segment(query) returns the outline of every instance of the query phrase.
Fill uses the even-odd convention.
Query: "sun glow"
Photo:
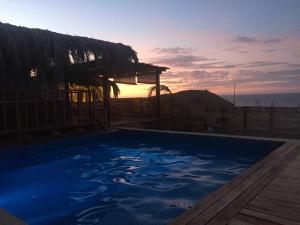
[[[153,86],[154,85],[144,84],[132,85],[122,84],[118,84],[119,88],[120,88],[121,92],[119,97],[122,98],[139,97],[147,97],[148,95],[148,91],[151,86]]]

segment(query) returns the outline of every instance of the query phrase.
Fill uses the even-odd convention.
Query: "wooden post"
[[[91,99],[90,90],[89,90],[85,92],[85,114],[86,114],[85,116],[87,121],[92,121],[90,110],[91,110],[90,103],[91,105]]]
[[[44,107],[45,119],[44,117],[45,121],[45,123],[44,121],[46,127],[48,127],[49,123],[48,108],[48,91],[46,90],[43,91],[44,97],[43,95],[44,99]]]
[[[72,124],[74,124],[74,119],[73,104],[73,91],[68,91],[68,93],[70,96],[67,100],[67,105],[69,109],[68,115],[69,121],[70,119],[70,124],[74,125]],[[70,114],[70,118],[69,116]]]
[[[64,99],[65,114],[66,112],[65,119],[65,124],[67,120],[70,121],[72,121],[73,120],[71,112],[72,112],[72,106],[70,102],[70,97],[71,95],[70,90],[69,83],[65,82],[64,87],[64,96],[65,94],[63,101]]]
[[[104,112],[104,124],[105,126],[109,126],[110,124],[110,95],[108,75],[103,75],[103,94]]]
[[[156,73],[156,117],[159,118],[160,116],[160,90],[161,92],[160,87],[160,73],[158,70]]]
[[[62,90],[61,92],[62,102],[63,118],[62,117],[63,121],[63,125],[67,124],[66,123],[67,112],[66,107],[66,90]]]
[[[92,94],[92,99],[93,103],[92,101],[93,105],[92,103],[93,111],[93,118],[96,123],[97,121],[97,109],[96,94],[94,90],[93,90],[91,94]]]
[[[83,95],[83,91],[78,91],[77,94],[77,103],[78,119],[79,121],[78,122],[80,126],[82,123],[82,103]]]
[[[247,117],[248,117],[247,113],[248,115],[247,111],[247,107],[244,107],[244,111],[243,122],[243,128],[245,133],[247,130],[247,119],[248,121]]]
[[[6,102],[7,102],[6,95],[6,91],[4,90],[1,92],[3,93],[2,100],[3,100],[2,102],[3,116],[4,130],[8,129],[7,128],[7,117]]]
[[[59,122],[58,124],[58,114],[57,110],[58,112],[57,107],[58,107],[57,104],[57,99],[59,95],[58,96],[57,90],[54,90],[53,93],[54,99],[53,103],[54,115],[54,122],[55,126],[58,126]]]
[[[21,139],[22,131],[21,129],[22,129],[21,125],[22,127],[21,120],[21,113],[19,101],[19,91],[16,91],[15,94],[15,99],[16,115],[17,129],[17,133],[18,141],[22,140]]]
[[[274,128],[274,111],[273,106],[270,106],[269,118],[270,128],[270,132],[273,132]]]
[[[25,128],[25,132],[29,127],[28,116],[28,98],[29,92],[27,91],[23,91],[24,97],[23,95],[24,100],[23,98],[24,108],[24,114],[25,112],[24,119],[25,123],[24,124]]]
[[[225,108],[223,105],[222,110],[222,128],[224,132],[225,128],[225,121],[226,123],[225,119],[226,121],[225,112]]]
[[[35,95],[34,101],[35,113],[35,128],[40,128],[39,121],[40,121],[39,118],[39,111],[40,107],[39,109],[40,97],[41,91],[35,91],[34,95]]]

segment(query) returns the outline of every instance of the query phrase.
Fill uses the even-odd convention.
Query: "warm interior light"
[[[32,79],[33,78],[37,77],[38,73],[38,72],[37,68],[32,68],[30,71],[29,75]]]

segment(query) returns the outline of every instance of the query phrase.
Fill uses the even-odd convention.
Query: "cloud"
[[[8,6],[16,8],[19,8],[31,11],[32,12],[38,12],[38,10],[32,7],[29,7],[25,5],[15,1],[11,0],[0,0],[0,4],[8,5]]]
[[[243,36],[238,36],[233,39],[235,42],[244,43],[257,43],[258,41],[257,39],[253,37]]]
[[[272,48],[274,49],[268,49],[262,50],[262,52],[271,53],[275,52],[281,49]]]
[[[194,52],[195,50],[191,48],[175,47],[172,47],[168,48],[156,48],[155,47],[154,52],[161,54],[190,54]]]
[[[156,64],[163,64],[175,67],[194,69],[221,69],[244,68],[254,68],[258,67],[277,66],[288,66],[299,67],[299,65],[297,64],[291,64],[283,62],[261,61],[257,61],[246,63],[238,63],[236,64],[232,63],[228,63],[221,61],[214,61],[205,57],[200,56],[196,56],[186,55],[185,56],[179,55],[179,56],[168,58],[161,58],[154,62]],[[211,61],[213,62],[208,62]]]
[[[233,46],[231,47],[227,47],[223,49],[224,51],[233,52],[241,53],[242,54],[247,54],[252,52],[248,50],[246,50],[243,48],[240,47],[242,46]]]
[[[238,65],[232,64],[227,64],[224,62],[214,62],[210,63],[203,63],[195,65],[198,69],[225,69],[234,68]]]
[[[165,77],[163,79],[162,77],[162,82],[168,85],[174,89],[174,88],[179,89],[204,89],[215,86],[222,86],[227,85],[232,82],[231,76],[229,72],[227,71],[217,71],[211,72],[204,70],[185,71],[183,70],[184,71],[170,72],[166,73]]]
[[[267,66],[282,65],[286,65],[286,63],[278,62],[262,61],[255,61],[253,62],[248,63],[239,65],[245,67],[258,67]]]
[[[272,38],[262,39],[254,37],[246,36],[237,36],[233,38],[233,41],[237,43],[246,44],[276,44],[284,41],[280,38]]]
[[[212,91],[225,93],[229,91],[229,94],[232,90],[233,81],[236,80],[238,85],[242,90],[263,92],[267,91],[268,92],[284,91],[286,87],[290,87],[290,91],[297,90],[300,84],[300,69],[271,70],[265,71],[244,69],[246,70],[240,70],[233,72],[226,70],[213,71],[199,70],[187,71],[185,70],[173,72],[167,72],[162,78],[162,82],[170,87],[175,91],[190,89],[208,89]]]
[[[156,64],[162,64],[170,66],[177,67],[194,68],[197,64],[195,63],[206,61],[212,60],[202,56],[188,55],[181,55],[180,53],[180,55],[168,57],[162,57],[154,60],[153,63]]]
[[[297,67],[295,68],[300,68],[300,64],[287,64],[291,67],[295,67],[293,68]]]
[[[267,39],[263,41],[264,43],[269,44],[278,43],[283,41],[283,39],[277,38],[269,38],[271,39]]]

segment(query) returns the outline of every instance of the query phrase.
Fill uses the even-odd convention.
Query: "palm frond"
[[[170,94],[172,94],[171,90],[165,85],[160,85],[160,92],[166,92]],[[150,86],[148,93],[148,97],[151,97],[154,92],[156,92],[156,86],[152,86],[151,88]]]
[[[112,82],[114,81],[109,81],[110,91],[112,90],[113,96],[114,98],[118,98],[118,97],[120,94],[120,90],[117,84],[118,83]]]

